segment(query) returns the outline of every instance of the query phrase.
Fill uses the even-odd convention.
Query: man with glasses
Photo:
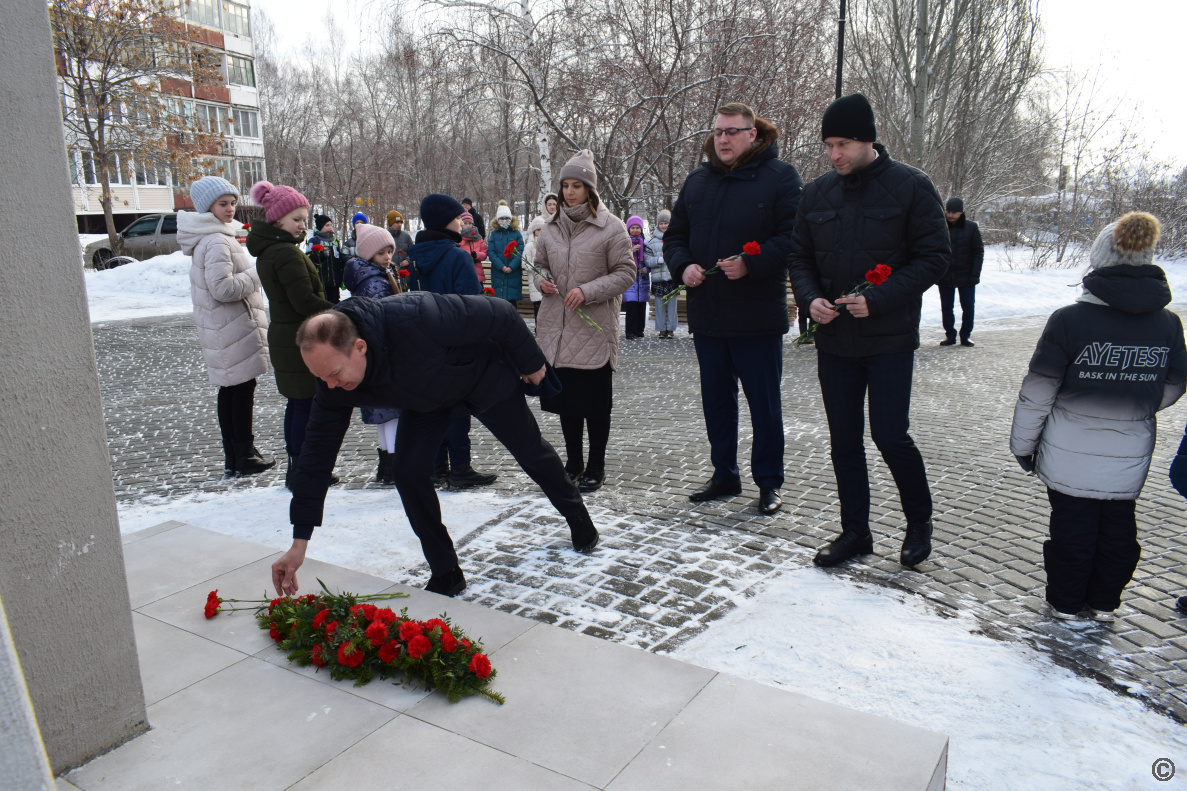
[[[938,281],[948,268],[949,240],[941,198],[925,173],[891,159],[885,147],[877,142],[873,108],[862,94],[838,98],[823,113],[822,138],[834,169],[805,186],[792,241],[790,269],[796,301],[818,326],[815,332],[819,379],[830,433],[832,459],[840,504],[842,534],[820,550],[814,563],[829,567],[874,550],[870,530],[870,493],[864,443],[864,414],[867,396],[871,435],[897,485],[907,525],[900,556],[901,565],[912,568],[927,558],[931,552],[932,502],[922,456],[908,432],[914,353],[918,346],[922,293]],[[858,296],[852,293],[878,265],[890,268],[887,278],[875,273]]]
[[[404,218],[398,210],[390,210],[386,217],[389,231],[397,245],[392,260],[392,267],[397,271],[404,267],[404,263],[408,260],[408,251],[413,243],[412,237],[404,228]]]
[[[737,461],[739,417],[738,384],[740,380],[750,409],[754,437],[750,472],[759,490],[758,510],[772,515],[782,503],[779,491],[784,481],[784,434],[781,405],[783,336],[789,331],[786,268],[802,182],[794,166],[778,159],[778,128],[741,102],[719,106],[712,130],[706,137],[702,149],[707,160],[687,177],[672,211],[672,219],[663,241],[663,255],[673,279],[687,286],[687,314],[699,364],[702,403],[714,471],[710,480],[689,497],[694,503],[741,494],[741,477]]]

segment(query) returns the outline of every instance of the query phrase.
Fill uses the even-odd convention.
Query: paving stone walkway
[[[837,501],[813,349],[785,344],[784,417],[787,437],[785,507],[778,515],[763,518],[753,510],[758,490],[747,481],[742,497],[695,506],[686,497],[710,475],[693,344],[682,328],[676,339],[622,341],[606,486],[586,499],[612,551],[574,562],[563,523],[541,498],[522,498],[533,486],[505,451],[477,423],[473,437],[475,466],[501,475],[492,489],[519,503],[458,543],[470,584],[463,599],[654,651],[669,650],[705,630],[766,578],[810,563],[816,548],[837,532]],[[1115,625],[1053,623],[1043,612],[1042,548],[1049,510],[1043,486],[1019,470],[1008,450],[1008,433],[1019,384],[1044,321],[1035,319],[979,327],[973,349],[938,347],[939,330],[926,331],[916,365],[911,431],[925,458],[936,504],[934,553],[915,571],[896,563],[903,523],[893,482],[868,438],[876,555],[827,573],[924,597],[942,615],[958,609],[977,615],[983,631],[1000,639],[1026,641],[1060,663],[1187,722],[1187,622],[1172,609],[1174,598],[1187,592],[1183,535],[1187,527],[1187,503],[1169,485],[1166,474],[1187,418],[1187,402],[1162,412],[1153,468],[1137,510],[1143,557]],[[223,480],[213,387],[208,383],[192,319],[184,316],[93,325],[118,499],[129,501],[280,484],[283,467],[251,479]],[[374,487],[375,431],[355,420],[340,455],[338,473],[348,488]],[[283,460],[282,400],[268,375],[260,379],[256,413],[257,445]],[[563,448],[556,416],[539,418],[549,440]],[[744,407],[740,455],[744,477],[751,440]]]

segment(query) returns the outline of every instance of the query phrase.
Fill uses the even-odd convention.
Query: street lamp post
[[[837,65],[836,72],[836,98],[840,98],[842,94],[843,58],[844,37],[846,18],[846,0],[840,0],[838,24]]]

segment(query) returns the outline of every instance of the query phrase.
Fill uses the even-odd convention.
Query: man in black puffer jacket
[[[934,185],[923,172],[892,160],[884,146],[877,144],[873,109],[861,93],[838,98],[823,114],[822,135],[835,169],[806,185],[799,207],[789,261],[796,302],[820,325],[815,334],[819,378],[828,421],[841,511],[842,535],[818,552],[815,563],[827,567],[873,550],[869,524],[870,493],[864,446],[864,407],[868,388],[871,435],[896,481],[908,525],[900,559],[904,566],[915,566],[930,554],[932,503],[922,457],[908,432],[914,350],[918,348],[922,294],[945,273],[950,251],[942,204]],[[891,274],[881,283],[851,295],[877,265],[889,266]]]
[[[962,314],[959,336],[961,345],[967,347],[975,346],[970,338],[974,323],[975,288],[979,281],[984,261],[984,246],[978,224],[968,219],[965,214],[963,200],[958,197],[950,197],[945,207],[952,251],[948,270],[938,284],[943,322],[946,338],[940,345],[945,346],[955,345],[957,337],[954,312],[956,296],[958,291]]]
[[[700,372],[702,403],[714,471],[710,481],[689,497],[695,502],[735,495],[742,491],[737,461],[738,429],[738,381],[742,382],[753,422],[752,475],[760,491],[759,511],[769,515],[781,506],[779,490],[784,481],[784,432],[781,407],[783,336],[789,331],[786,280],[787,255],[802,184],[795,167],[778,159],[778,129],[742,103],[730,103],[719,107],[714,130],[702,144],[707,161],[689,175],[673,208],[671,222],[663,240],[663,255],[673,279],[687,286],[689,331],[693,334]],[[750,242],[758,243],[759,253],[743,253]],[[706,275],[717,265],[721,271]]]
[[[598,544],[598,534],[576,488],[555,451],[543,437],[526,401],[520,380],[539,386],[546,375],[545,359],[531,333],[510,303],[485,297],[413,292],[379,300],[355,297],[304,321],[296,337],[302,356],[318,383],[294,483],[290,514],[294,539],[292,548],[273,565],[273,580],[279,594],[293,594],[297,589],[296,574],[315,526],[321,524],[329,477],[355,407],[401,408],[394,476],[409,521],[421,543],[432,574],[426,590],[452,596],[463,590],[466,584],[429,475],[455,406],[464,406],[501,441],[569,523],[575,550],[588,553]]]

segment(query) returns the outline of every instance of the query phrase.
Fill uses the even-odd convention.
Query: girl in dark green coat
[[[256,268],[269,302],[270,318],[268,341],[278,389],[288,400],[285,412],[284,431],[288,462],[286,486],[292,482],[294,460],[300,455],[316,385],[314,378],[305,365],[295,341],[296,329],[306,317],[331,308],[316,268],[298,246],[304,234],[309,201],[294,188],[262,181],[251,187],[252,200],[265,208],[265,222],[252,223],[247,242],[248,251],[257,258]]]

